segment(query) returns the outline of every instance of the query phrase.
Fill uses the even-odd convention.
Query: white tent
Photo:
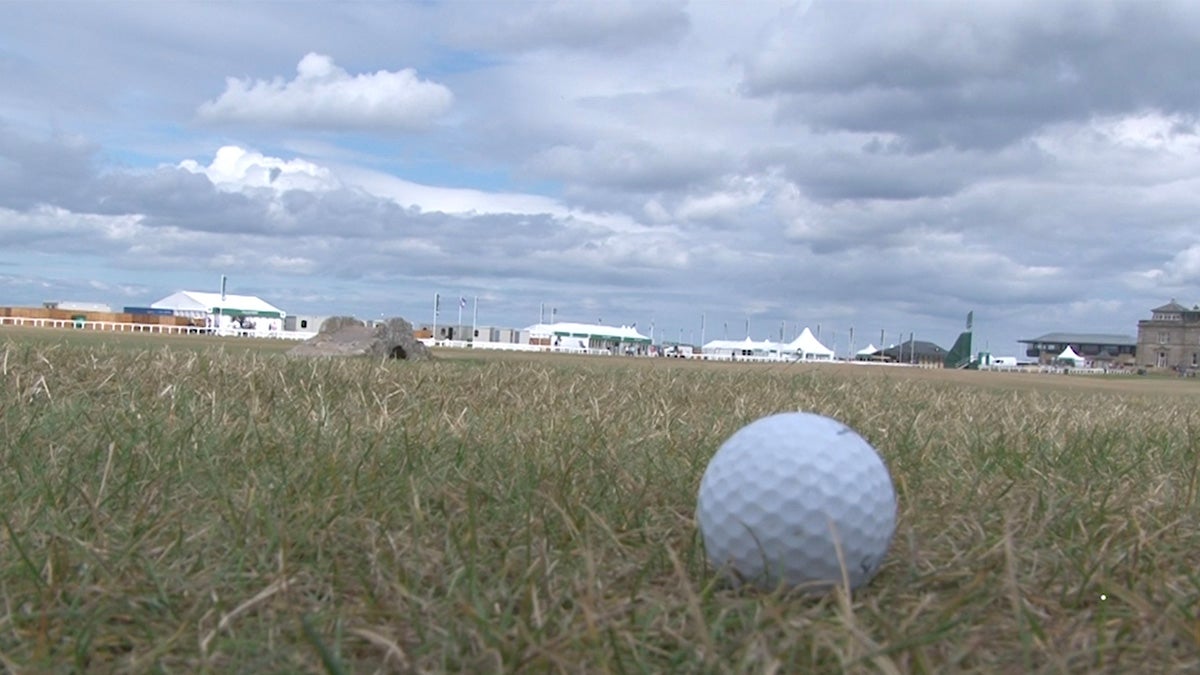
[[[870,356],[874,354],[879,350],[872,344],[868,344],[868,346],[856,352],[856,356]]]
[[[150,308],[170,311],[175,315],[205,320],[206,325],[215,328],[220,332],[235,331],[240,334],[266,335],[282,330],[286,312],[257,297],[240,295],[192,291],[180,291],[150,304]]]
[[[535,324],[525,328],[531,337],[571,336],[588,338],[593,337],[608,338],[625,342],[649,342],[650,338],[638,332],[635,326],[624,326],[616,327],[597,324],[590,324],[566,322],[559,322],[551,324]]]
[[[1070,362],[1072,366],[1079,366],[1085,359],[1074,351],[1072,347],[1069,345],[1056,357],[1056,361],[1061,362]]]
[[[549,340],[549,344],[561,350],[606,350],[610,352],[642,353],[649,348],[652,339],[639,333],[635,326],[623,326],[617,327],[604,325],[567,322],[559,322],[550,324],[540,323],[526,327],[523,332],[531,339],[540,339]]]
[[[796,353],[801,360],[832,360],[835,352],[823,345],[813,334],[807,326],[799,336],[785,347],[786,351]]]
[[[180,291],[150,304],[152,308],[172,310],[177,316],[185,316],[200,318],[214,314],[279,318],[286,316],[285,312],[255,296],[227,294],[223,297],[220,293],[189,291]]]
[[[717,357],[761,357],[778,356],[780,352],[786,351],[786,345],[768,340],[754,341],[749,337],[741,341],[731,340],[712,340],[702,346],[702,354]]]

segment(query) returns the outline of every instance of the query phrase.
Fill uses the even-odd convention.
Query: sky
[[[439,323],[457,322],[460,296],[481,325],[521,327],[546,319],[631,325],[659,339],[791,339],[807,325],[839,353],[912,335],[948,348],[973,310],[976,349],[1023,357],[1018,340],[1057,331],[1135,334],[1137,321],[1170,300],[1200,304],[1200,126],[1200,4],[1188,1],[821,2],[632,0],[524,2],[224,2],[5,0],[0,25],[0,305],[34,305],[57,300],[143,306],[179,290],[217,291],[224,274],[231,293],[257,295],[293,314],[405,317],[416,325],[432,323],[435,292],[443,298]]]

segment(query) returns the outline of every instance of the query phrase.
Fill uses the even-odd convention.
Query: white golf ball
[[[843,569],[852,589],[870,581],[882,564],[895,529],[897,505],[890,473],[875,449],[852,429],[831,418],[809,413],[792,412],[764,417],[738,430],[720,447],[701,478],[696,516],[710,564],[731,575],[735,582],[749,582],[770,590],[782,583],[818,591],[843,583]]]

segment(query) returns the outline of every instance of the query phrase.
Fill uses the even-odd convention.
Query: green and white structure
[[[554,350],[578,352],[607,352],[617,354],[630,354],[645,355],[649,350],[652,340],[647,336],[643,335],[633,326],[621,326],[617,327],[604,325],[567,322],[541,323],[526,327],[522,332],[527,335],[529,344],[547,346]]]
[[[276,333],[283,330],[283,322],[287,312],[255,296],[238,295],[196,291],[180,291],[150,304],[151,309],[170,312],[175,315],[204,320],[206,326],[221,332],[228,331],[257,334]]]

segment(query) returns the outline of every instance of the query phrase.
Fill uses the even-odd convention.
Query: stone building
[[[1138,364],[1145,367],[1164,368],[1176,370],[1200,369],[1200,306],[1194,306],[1190,309],[1172,299],[1169,303],[1151,310],[1152,318],[1138,321],[1137,358]]]

